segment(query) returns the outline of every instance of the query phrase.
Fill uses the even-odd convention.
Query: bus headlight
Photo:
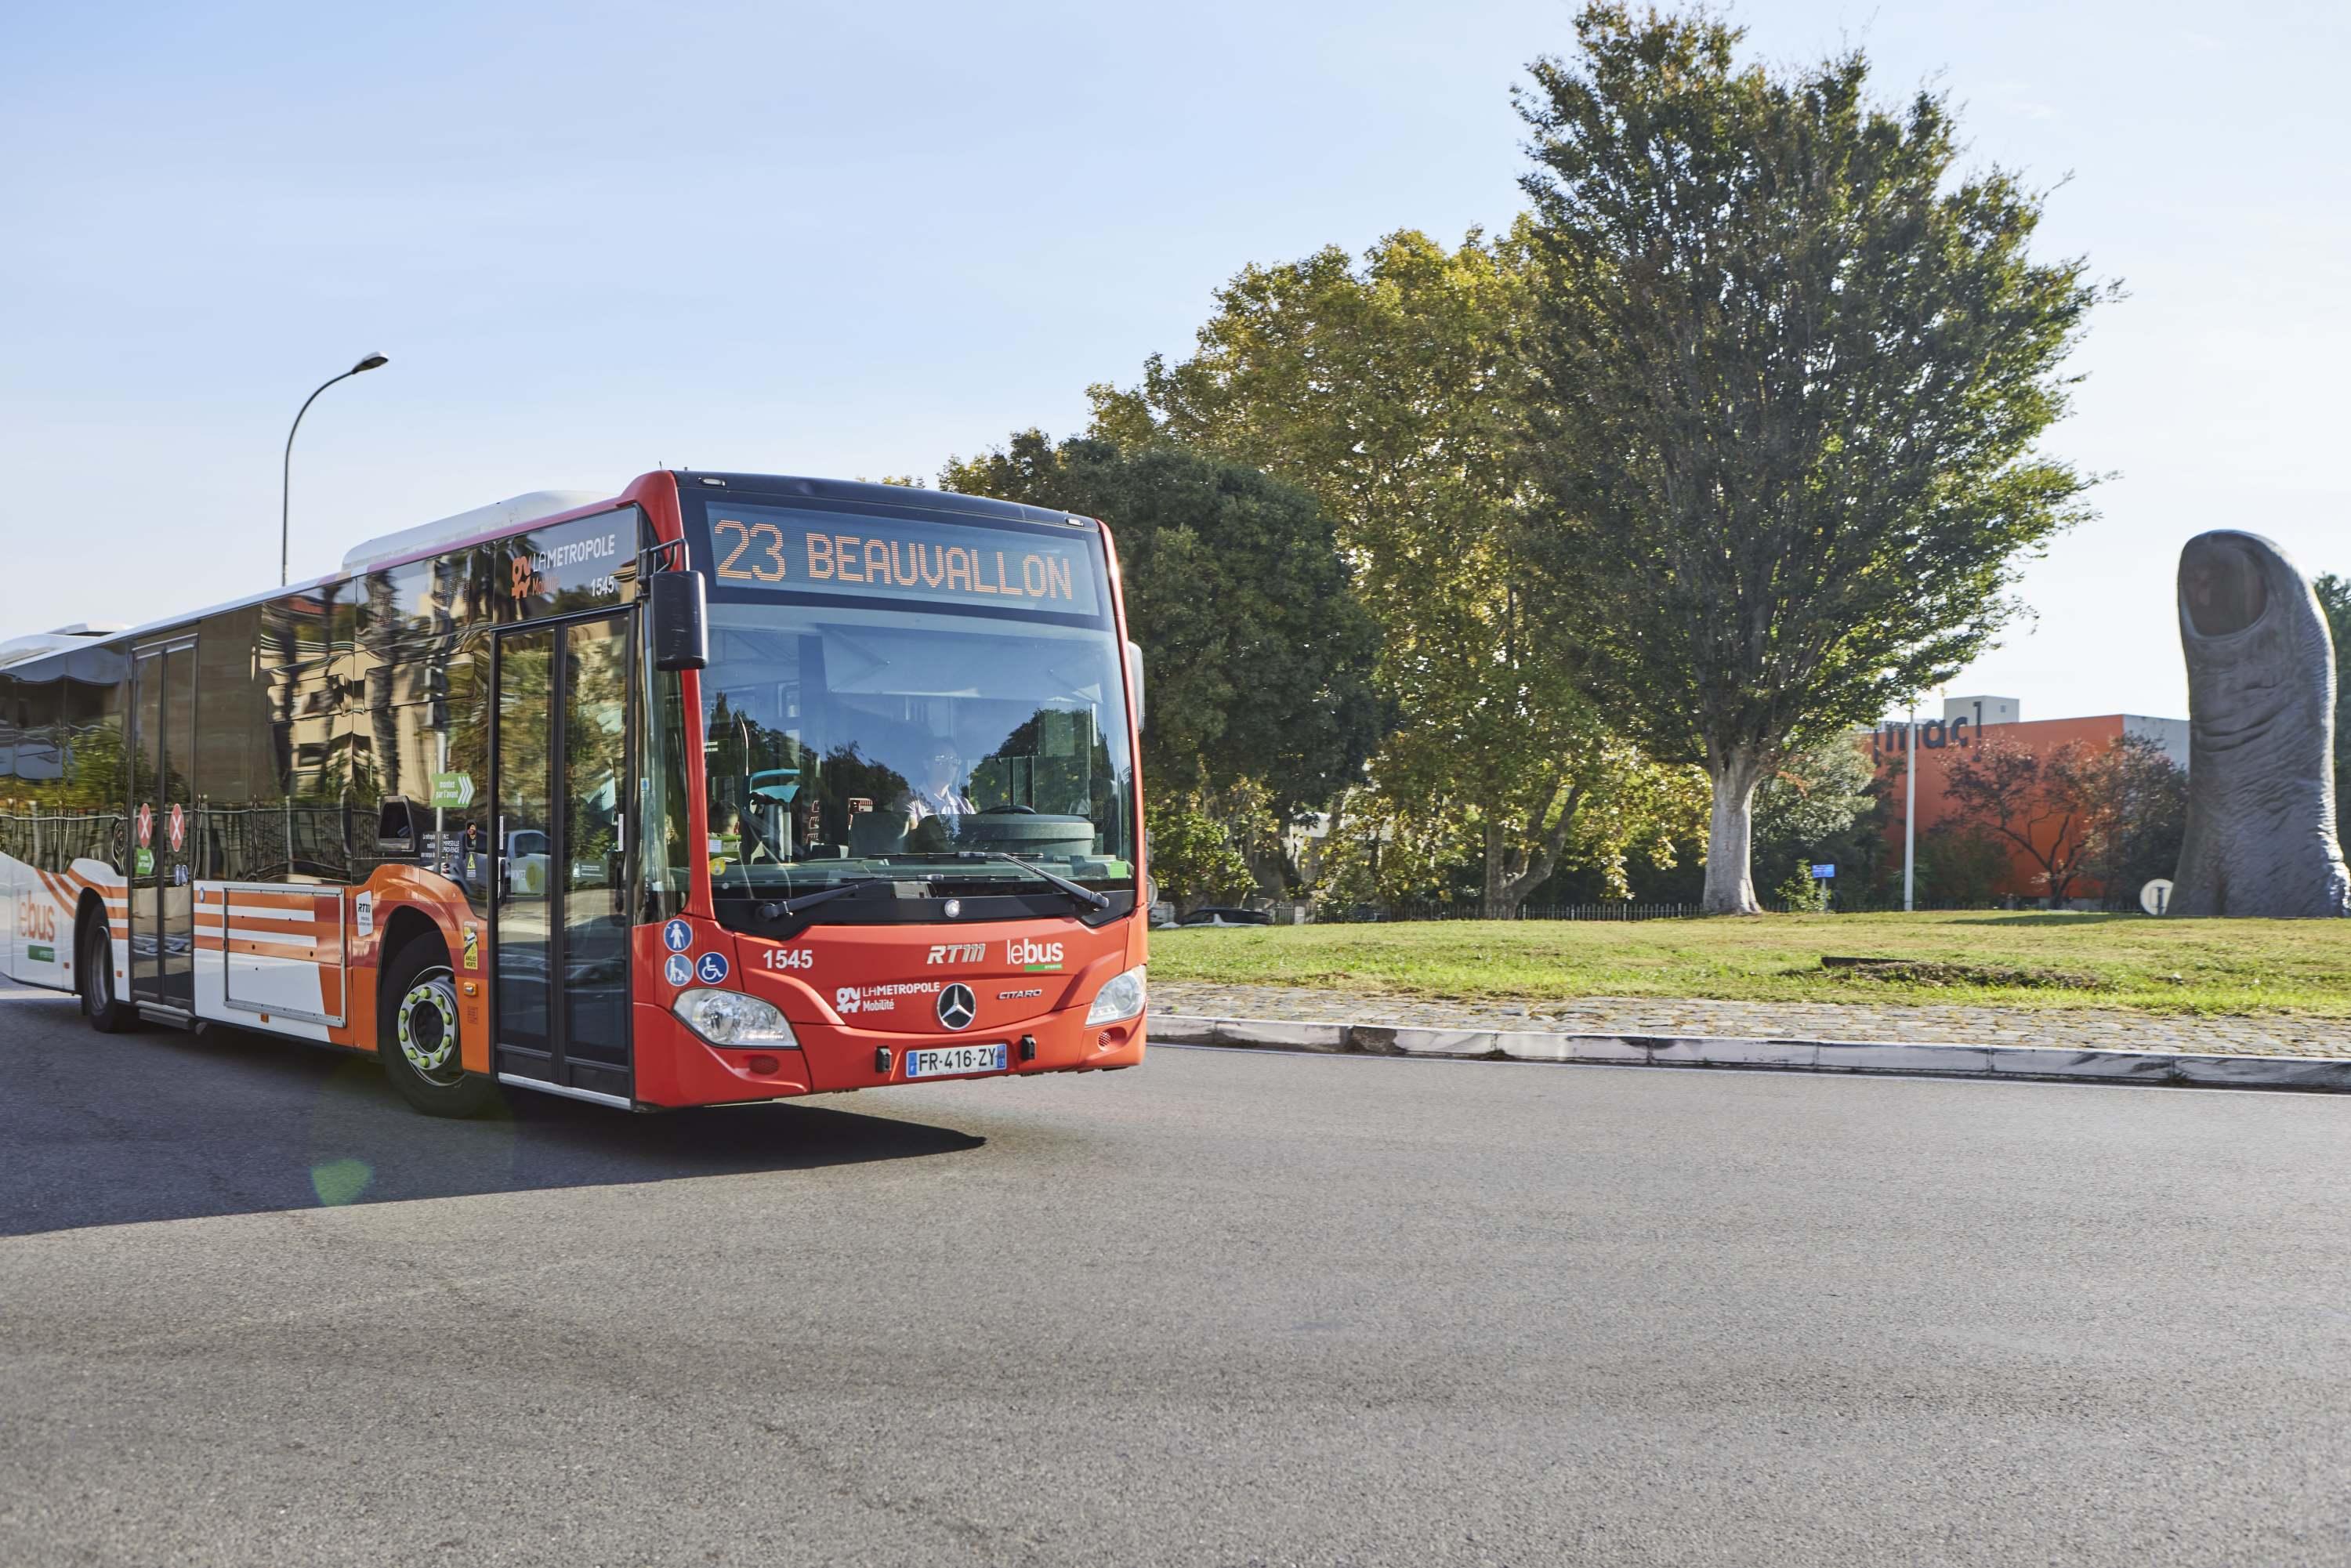
[[[1115,977],[1104,985],[1094,998],[1086,1019],[1087,1027],[1117,1022],[1139,1016],[1144,1009],[1146,967],[1139,966]]]
[[[682,991],[673,1002],[673,1011],[698,1035],[714,1045],[736,1049],[764,1048],[798,1049],[797,1038],[779,1010],[765,1000],[733,990],[695,988]]]

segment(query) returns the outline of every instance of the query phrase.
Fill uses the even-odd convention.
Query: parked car
[[[1178,923],[1182,926],[1221,926],[1268,925],[1272,923],[1270,912],[1236,907],[1217,906],[1203,906],[1185,915]]]

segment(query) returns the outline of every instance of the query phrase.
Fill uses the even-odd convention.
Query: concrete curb
[[[1154,1041],[1314,1052],[1621,1065],[1728,1067],[1839,1073],[1888,1073],[2040,1081],[2085,1081],[2341,1092],[2351,1092],[2351,1058],[2187,1054],[2029,1047],[1687,1036],[1641,1036],[1483,1030],[1458,1030],[1324,1021],[1256,1020],[1155,1014],[1148,1021]]]

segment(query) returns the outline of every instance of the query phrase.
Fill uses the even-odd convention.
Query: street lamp
[[[387,356],[378,353],[364,357],[350,369],[320,384],[302,404],[289,431],[286,448],[281,484],[281,588],[288,583],[290,496],[290,455],[294,438],[303,416],[316,398],[329,387],[342,380],[380,367],[388,362]]]

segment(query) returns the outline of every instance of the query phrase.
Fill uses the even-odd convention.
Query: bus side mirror
[[[706,668],[708,649],[705,581],[700,573],[690,570],[657,571],[649,576],[649,627],[654,668],[664,673]]]
[[[1134,708],[1135,727],[1140,732],[1145,722],[1144,664],[1139,643],[1130,641],[1126,643],[1132,703]]]

